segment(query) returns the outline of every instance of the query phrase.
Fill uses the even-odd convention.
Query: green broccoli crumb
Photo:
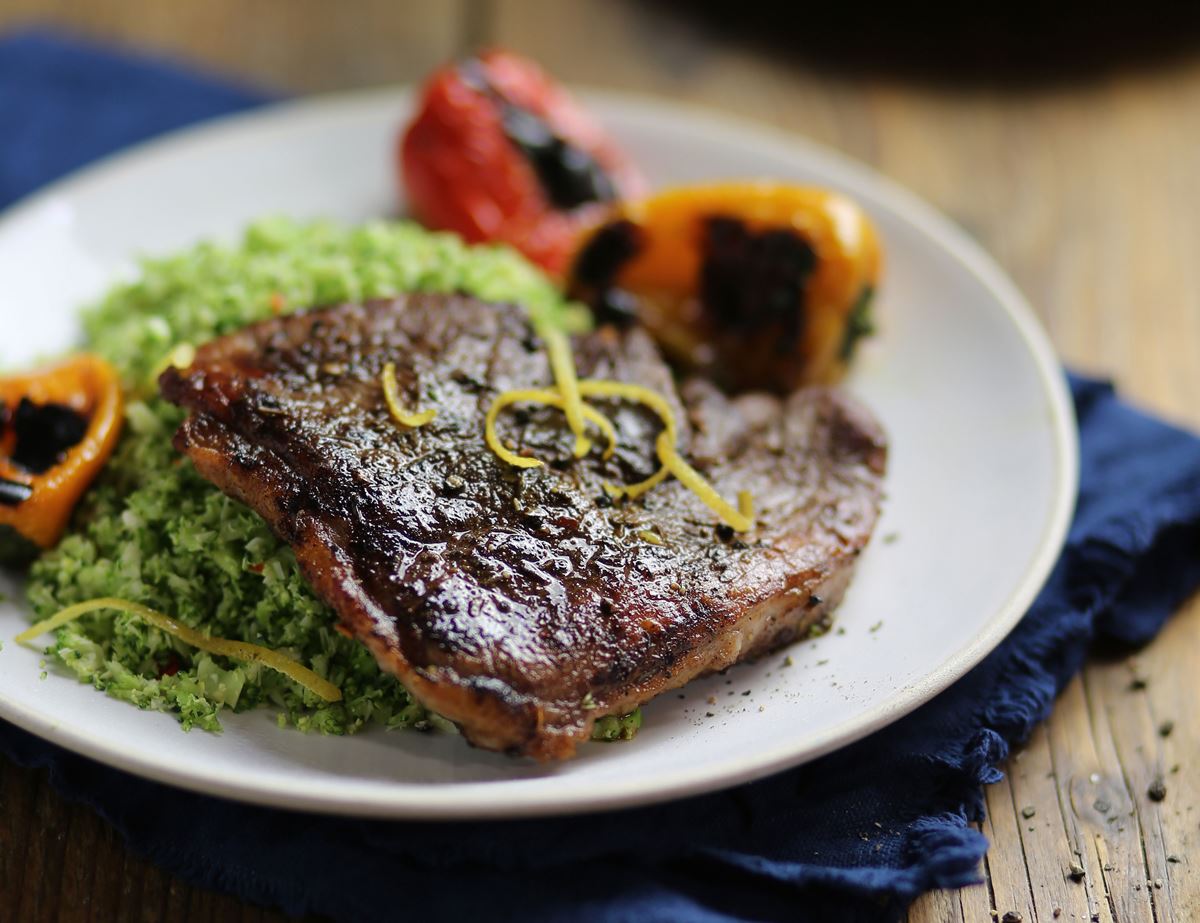
[[[638,708],[626,715],[607,715],[597,720],[593,728],[592,735],[593,740],[610,742],[621,740],[632,740],[642,725],[642,710]]]

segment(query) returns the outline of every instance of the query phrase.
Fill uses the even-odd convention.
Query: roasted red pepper
[[[82,354],[52,368],[0,380],[0,558],[12,560],[19,548],[49,548],[58,541],[68,522],[72,510],[114,449],[122,423],[123,399],[117,374],[106,362],[95,356]]]
[[[557,273],[564,269],[580,227],[595,221],[605,204],[640,192],[644,184],[628,159],[578,104],[531,61],[506,52],[491,51],[434,72],[424,89],[416,117],[400,140],[397,154],[405,198],[416,218],[429,227],[454,231],[470,242],[499,241],[509,243],[543,267]]]

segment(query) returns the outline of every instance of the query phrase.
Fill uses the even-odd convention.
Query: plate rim
[[[204,794],[264,806],[326,814],[416,820],[474,820],[593,813],[685,798],[753,781],[812,760],[865,737],[912,712],[968,673],[1010,633],[1046,582],[1064,544],[1076,502],[1078,479],[1078,445],[1074,411],[1063,369],[1033,308],[998,264],[954,222],[905,187],[835,149],[770,124],[702,105],[643,93],[574,88],[599,110],[623,110],[640,118],[686,119],[690,129],[709,137],[740,130],[785,156],[802,155],[817,160],[843,185],[867,189],[901,219],[938,245],[990,292],[1014,326],[1033,362],[1048,405],[1056,459],[1055,494],[1035,553],[1023,577],[971,641],[897,695],[815,735],[757,752],[749,759],[727,758],[657,775],[650,785],[627,779],[605,779],[550,790],[550,797],[536,792],[540,779],[452,783],[444,787],[412,783],[351,782],[332,789],[309,782],[277,780],[270,788],[122,752],[119,743],[72,728],[64,729],[55,718],[0,697],[0,718],[72,752],[147,779]],[[388,100],[400,111],[412,96],[412,85],[391,85],[274,102],[192,124],[115,151],[17,200],[0,214],[0,235],[50,201],[138,167],[143,161],[166,157],[195,143],[220,143],[257,122],[259,131],[297,118],[314,117],[355,106],[374,107]]]

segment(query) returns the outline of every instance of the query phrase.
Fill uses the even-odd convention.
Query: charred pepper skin
[[[434,72],[423,90],[417,115],[398,141],[397,160],[405,203],[426,226],[454,231],[470,242],[506,242],[552,273],[564,272],[580,228],[599,219],[613,200],[640,193],[645,186],[633,165],[579,105],[532,62],[507,52],[491,51]]]
[[[36,404],[27,397],[23,397],[17,407],[12,424],[17,444],[10,460],[17,466],[35,474],[41,474],[61,461],[65,453],[79,443],[86,434],[88,423],[86,416],[67,405],[60,403]]]
[[[612,214],[580,236],[568,278],[568,294],[591,305],[599,323],[616,322],[629,315],[648,328],[677,365],[709,375],[733,391],[761,388],[783,394],[806,384],[833,384],[845,374],[859,340],[872,331],[871,305],[881,270],[882,256],[878,235],[865,213],[846,197],[826,190],[767,182],[733,182],[677,188],[619,205]]]
[[[612,179],[590,151],[558,133],[547,117],[510,99],[493,82],[488,73],[488,64],[477,58],[469,58],[458,65],[459,76],[475,89],[489,98],[498,110],[504,134],[513,145],[524,154],[535,173],[544,193],[555,208],[568,210],[591,203],[613,201],[617,196]]]
[[[102,358],[82,353],[58,365],[32,373],[0,379],[0,403],[4,408],[4,426],[0,428],[0,563],[11,563],[27,556],[31,550],[53,547],[68,524],[72,510],[115,448],[123,418],[123,397],[117,373]]]

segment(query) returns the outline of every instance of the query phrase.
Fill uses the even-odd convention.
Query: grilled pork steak
[[[618,379],[655,388],[676,407],[681,449],[724,497],[751,490],[759,513],[754,532],[734,536],[692,492],[670,479],[634,503],[612,505],[601,485],[642,480],[657,469],[654,441],[662,422],[637,404],[592,400],[615,424],[621,441],[613,458],[571,458],[573,441],[561,411],[541,406],[511,408],[500,418],[500,436],[548,462],[540,469],[516,469],[497,458],[484,442],[484,414],[499,391],[552,385],[546,353],[519,309],[457,296],[416,295],[322,309],[263,322],[205,345],[190,368],[163,373],[162,394],[193,412],[175,438],[205,478],[259,512],[295,551],[307,578],[351,632],[424,704],[454,721],[474,745],[547,759],[570,757],[600,715],[626,712],[662,692],[795,639],[838,603],[876,520],[886,453],[882,432],[864,409],[826,388],[799,391],[784,401],[756,393],[730,400],[700,380],[676,389],[670,372],[645,334],[604,328],[574,343],[579,377]],[[393,423],[383,399],[379,376],[391,360],[408,409],[438,411],[432,423],[410,430]]]

